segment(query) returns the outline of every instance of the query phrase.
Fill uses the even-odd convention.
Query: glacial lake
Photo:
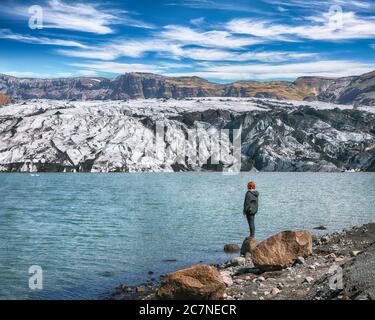
[[[316,234],[334,231],[375,220],[375,173],[246,173],[230,176],[219,173],[201,173],[89,174],[77,173],[63,174],[45,173],[31,174],[1,173],[0,178],[0,299],[92,299],[105,298],[120,283],[134,285],[147,281],[149,271],[155,272],[153,277],[198,262],[218,263],[232,257],[223,252],[224,244],[233,242],[240,244],[248,233],[248,226],[242,215],[243,200],[247,181],[254,180],[260,193],[260,209],[256,217],[257,238],[261,240],[281,230],[294,229],[306,229]],[[43,268],[43,290],[29,290],[29,268],[34,264]],[[312,230],[320,224],[329,228],[325,231]]]

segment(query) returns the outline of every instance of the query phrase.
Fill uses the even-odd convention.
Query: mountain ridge
[[[278,80],[263,82],[251,80],[244,80],[228,83],[217,83],[195,76],[173,77],[150,73],[142,73],[132,72],[123,74],[114,78],[94,77],[81,77],[45,79],[33,78],[19,78],[0,73],[0,91],[12,99],[31,99],[40,98],[44,99],[111,100],[161,98],[172,98],[179,99],[195,97],[207,97],[211,96],[226,97],[245,97],[268,98],[280,100],[315,101],[313,100],[345,104],[355,104],[375,106],[375,71],[358,76],[354,76],[334,78],[327,77],[309,76],[300,77],[293,81]]]

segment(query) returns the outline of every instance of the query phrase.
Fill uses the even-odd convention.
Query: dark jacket
[[[244,209],[243,213],[246,214],[254,215],[257,213],[258,209],[258,204],[259,192],[257,191],[248,190],[245,197],[244,205]]]

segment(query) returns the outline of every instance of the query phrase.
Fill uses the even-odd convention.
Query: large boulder
[[[241,255],[246,256],[246,253],[250,253],[251,254],[253,250],[257,247],[259,243],[255,238],[251,237],[247,237],[243,242],[243,243],[241,247]]]
[[[255,266],[262,269],[271,269],[275,270],[292,265],[298,257],[306,257],[312,254],[312,237],[310,233],[306,231],[284,231],[274,235],[262,242],[252,250],[252,260]]]
[[[11,100],[5,95],[0,92],[0,106],[2,105],[6,105],[11,103]]]
[[[194,265],[188,268],[178,270],[166,276],[162,284],[156,294],[157,298],[162,299],[169,299],[167,300],[175,299],[182,300],[186,299],[203,300],[214,300],[223,299],[225,289],[226,285],[217,269],[213,267],[203,264],[199,265]]]
[[[240,251],[240,247],[236,244],[228,244],[224,245],[224,251],[227,253],[235,253]]]

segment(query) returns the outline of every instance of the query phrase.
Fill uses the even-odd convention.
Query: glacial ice
[[[353,110],[352,106],[318,102],[281,101],[266,99],[244,98],[191,98],[182,100],[160,99],[117,101],[91,101],[33,100],[21,102],[0,108],[0,171],[82,171],[101,172],[124,171],[129,172],[152,171],[170,172],[176,170],[176,165],[185,170],[201,170],[203,165],[192,165],[181,156],[187,132],[194,127],[189,121],[201,128],[218,130],[235,126],[237,118],[241,120],[242,132],[242,153],[245,161],[251,163],[249,170],[256,167],[260,170],[270,171],[279,170],[324,170],[342,170],[344,166],[352,168],[351,158],[344,161],[340,168],[333,159],[335,154],[350,143],[365,151],[354,168],[359,169],[370,165],[373,160],[370,153],[374,145],[374,135],[370,131],[362,132],[357,128],[350,127],[339,130],[323,119],[316,119],[311,127],[297,128],[277,116],[279,111],[290,113],[299,109],[308,107],[318,110]],[[165,140],[167,146],[165,159],[155,152],[155,124],[157,120],[166,124]],[[199,145],[200,157],[209,158],[215,145],[209,137]],[[212,117],[207,120],[203,119],[210,110],[226,112],[233,118],[227,118],[224,113]],[[360,107],[360,111],[374,113],[374,107]],[[315,147],[316,139],[324,141],[324,146],[320,149]],[[305,140],[298,139],[294,134],[300,129]],[[222,159],[222,163],[230,163],[230,159]],[[260,115],[256,121],[255,115]]]

